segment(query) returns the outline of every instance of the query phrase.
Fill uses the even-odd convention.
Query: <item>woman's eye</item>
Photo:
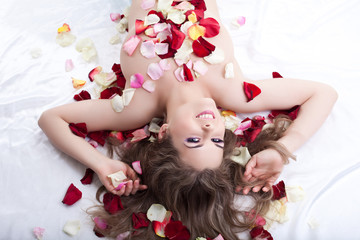
[[[212,140],[211,138],[212,142],[217,143],[223,143],[224,141],[222,139],[218,138],[212,138]]]
[[[187,138],[186,141],[187,142],[192,143],[196,143],[200,142],[200,139],[195,137],[189,137],[191,138]]]

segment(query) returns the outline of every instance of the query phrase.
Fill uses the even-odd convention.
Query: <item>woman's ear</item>
[[[161,140],[166,136],[168,129],[168,125],[169,124],[165,123],[160,127],[160,130],[158,134],[158,139]]]

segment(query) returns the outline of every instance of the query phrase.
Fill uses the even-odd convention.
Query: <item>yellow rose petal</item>
[[[188,35],[191,39],[195,41],[196,40],[201,36],[202,38],[205,34],[206,28],[201,26],[197,24],[196,24],[192,25],[192,26],[188,28]]]
[[[192,12],[192,13],[188,15],[188,19],[190,22],[195,23],[197,22],[197,17],[195,12]]]
[[[69,32],[71,30],[68,24],[64,23],[62,27],[58,28],[57,32],[58,30],[58,33],[66,32]]]
[[[87,81],[83,80],[76,79],[72,77],[72,83],[74,88],[77,89],[82,87],[87,83],[85,82]]]

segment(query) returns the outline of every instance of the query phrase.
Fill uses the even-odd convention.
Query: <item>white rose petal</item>
[[[177,52],[174,57],[174,59],[182,60],[184,62],[188,62],[189,58],[190,60],[190,55],[193,51],[192,45],[192,41],[191,41],[187,39],[185,40],[184,40],[181,46],[177,51]]]
[[[167,54],[168,53],[169,45],[168,43],[156,43],[155,46],[155,50],[156,54],[161,55]]]
[[[186,35],[188,35],[188,29],[194,24],[190,21],[186,21],[188,22],[183,23],[180,28],[180,31],[184,33]]]
[[[123,99],[121,96],[117,95],[115,97],[111,99],[111,103],[112,107],[115,112],[122,112],[124,108]]]
[[[76,38],[74,35],[69,32],[60,32],[62,33],[58,33],[56,39],[56,43],[63,47],[65,47],[70,45],[75,42]]]
[[[315,229],[319,227],[320,225],[317,219],[313,217],[311,217],[307,222],[307,223],[311,229]]]
[[[159,22],[160,20],[159,16],[155,14],[151,14],[147,16],[146,16],[144,20],[144,26],[147,26],[155,24]]]
[[[168,12],[167,19],[168,19],[175,23],[176,24],[181,24],[185,22],[186,18],[185,14],[181,11],[182,10],[173,9]]]
[[[288,201],[291,202],[296,202],[304,200],[305,196],[306,196],[305,192],[301,186],[286,186],[285,188]]]
[[[42,49],[40,48],[32,48],[30,51],[30,53],[32,57],[33,58],[35,59],[41,57],[42,55]]]
[[[166,215],[166,211],[165,207],[160,204],[152,204],[150,208],[148,209],[147,213],[147,217],[151,222],[153,221],[157,221],[162,222],[164,219]]]
[[[247,147],[240,146],[242,147],[237,147],[235,148],[232,156],[231,157],[232,160],[238,163],[243,166],[246,166],[247,162],[251,159],[251,156],[249,152]]]
[[[149,80],[148,80],[144,82],[142,86],[145,90],[151,93],[155,91],[155,83],[153,81]]]
[[[81,53],[83,59],[88,62],[92,60],[93,58],[97,56],[97,52],[94,45],[92,40],[89,38],[86,38],[79,40],[76,45],[76,50]]]
[[[266,224],[264,227],[264,229],[269,229],[274,222],[275,221],[279,223],[283,223],[289,220],[289,218],[287,214],[287,209],[286,204],[278,200],[276,200],[270,202],[270,206],[269,210],[264,217],[266,220]]]
[[[227,79],[234,78],[234,68],[233,63],[228,63],[227,65],[226,63],[225,70],[225,78]]]
[[[125,18],[122,18],[116,26],[115,28],[119,31],[117,32],[124,33],[125,33],[127,28],[128,28],[128,19],[124,17]]]
[[[109,177],[111,180],[112,184],[116,189],[123,181],[123,180],[127,179],[127,178],[123,171],[118,171],[118,172],[111,174],[106,177]]]
[[[109,39],[109,43],[113,45],[118,44],[122,42],[122,39],[119,34],[117,34],[113,36]]]
[[[71,236],[75,236],[79,231],[81,226],[80,221],[76,220],[74,221],[67,221],[63,228],[63,231],[67,234]]]
[[[204,58],[208,63],[213,64],[217,64],[222,63],[225,59],[225,54],[223,50],[218,47],[216,47],[214,51],[208,56],[204,57]]]
[[[126,89],[123,92],[123,100],[124,106],[128,106],[133,97],[134,94],[136,89],[130,88]]]

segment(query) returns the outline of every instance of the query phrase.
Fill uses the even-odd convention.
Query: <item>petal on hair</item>
[[[132,161],[132,166],[135,172],[136,172],[140,175],[142,174],[142,170],[141,166],[140,161],[134,161],[133,163]]]
[[[107,229],[108,226],[105,220],[99,217],[94,217],[93,221],[94,221],[96,227],[102,230],[103,230]]]
[[[147,73],[153,81],[154,80],[158,80],[163,75],[163,71],[159,64],[160,63],[152,63],[150,64],[149,64],[148,68]]]
[[[81,199],[82,195],[82,192],[72,184],[68,187],[68,188],[66,193],[62,201],[62,203],[66,204],[67,205],[72,205],[77,202],[77,201]]]
[[[204,56],[205,61],[206,61],[211,64],[217,64],[222,63],[225,59],[225,54],[223,50],[217,47],[211,54],[205,57]]]
[[[249,83],[245,82],[244,83],[244,91],[247,98],[247,102],[250,102],[252,100],[261,93],[261,89],[254,84]]]
[[[199,25],[205,28],[206,29],[205,33],[205,37],[210,38],[218,35],[220,31],[220,26],[217,20],[213,18],[204,18],[199,21]]]
[[[201,75],[205,75],[207,73],[208,69],[208,68],[205,63],[201,60],[199,60],[195,62],[193,66],[193,70],[199,74]]]
[[[300,186],[286,186],[285,188],[286,192],[286,196],[289,202],[296,202],[304,200],[304,199],[306,195],[304,189]]]
[[[278,200],[282,198],[286,197],[286,193],[284,181],[281,181],[277,184],[272,186],[273,191],[273,195],[272,200]]]
[[[273,119],[277,116],[281,114],[283,114],[289,116],[291,120],[295,120],[297,117],[298,113],[300,109],[300,105],[297,105],[288,110],[272,110],[270,114],[268,115],[270,119]]]
[[[206,36],[205,35],[206,30],[205,27],[201,26],[197,24],[193,24],[193,25],[189,27],[187,32],[190,39],[195,40],[196,40],[200,37]]]
[[[104,208],[109,214],[114,214],[123,209],[123,206],[120,197],[117,195],[111,194],[113,193],[107,192],[109,193],[104,194],[103,200]]]
[[[190,238],[190,234],[187,228],[183,225],[181,221],[172,221],[165,226],[165,236],[170,239],[175,240],[191,239]]]
[[[237,135],[242,135],[244,131],[248,130],[252,125],[252,120],[248,118],[247,118],[242,121],[234,132]]]
[[[70,32],[71,30],[69,25],[65,23],[64,23],[62,27],[58,28],[57,32],[60,33],[66,32]]]
[[[128,106],[132,99],[136,89],[132,88],[127,88],[129,89],[125,89],[123,92],[123,102],[124,106]]]
[[[133,88],[141,88],[144,82],[144,77],[139,73],[137,73],[133,75],[130,78],[130,86]]]
[[[115,22],[116,21],[121,20],[121,18],[122,18],[120,13],[110,13],[110,17],[111,21]]]
[[[165,215],[164,220],[161,222],[157,221],[153,221],[152,224],[154,230],[156,234],[157,235],[161,237],[165,238],[165,228],[167,224],[171,221],[172,213],[171,211],[167,211]]]
[[[86,123],[69,123],[69,127],[72,132],[76,135],[80,137],[85,138],[88,132],[87,129]]]
[[[251,156],[249,152],[247,147],[246,147],[240,146],[242,147],[236,147],[233,152],[233,156],[232,154],[231,159],[232,160],[238,163],[243,166],[247,166],[246,165],[251,158]]]
[[[96,67],[89,72],[88,77],[92,83],[93,80],[94,82],[94,76],[102,72],[102,67],[100,66],[98,66]]]
[[[155,2],[157,1],[154,0],[142,0],[141,7],[142,9],[147,10],[154,7],[155,6]]]
[[[144,227],[148,227],[150,223],[150,222],[147,218],[146,214],[142,212],[137,212],[139,213],[133,213],[132,215],[132,219],[133,227],[134,229],[138,229]]]
[[[79,231],[81,227],[80,221],[76,220],[74,221],[67,221],[64,226],[63,229],[63,231],[67,234],[71,236],[75,236]]]
[[[35,227],[33,230],[33,232],[37,240],[42,240],[43,238],[43,234],[44,236],[45,229],[40,227]]]
[[[149,135],[145,130],[143,127],[142,129],[138,129],[132,132],[133,138],[131,140],[132,143],[137,142],[148,137]]]
[[[151,93],[155,91],[155,83],[152,81],[151,80],[147,80],[147,82],[146,80],[142,86],[145,90]]]
[[[148,219],[152,222],[153,221],[163,222],[166,216],[167,212],[164,206],[160,204],[152,204],[148,210],[146,214]]]
[[[214,240],[224,240],[224,239],[220,233],[218,236],[213,239]]]
[[[65,71],[68,72],[72,71],[74,69],[74,65],[72,59],[67,59],[65,62]]]
[[[92,169],[88,168],[87,168],[85,172],[85,174],[81,180],[80,180],[83,185],[87,185],[92,183],[93,175],[94,175],[94,171]]]
[[[161,55],[167,54],[169,49],[169,44],[167,43],[155,43],[155,50],[156,54]]]
[[[126,179],[127,179],[127,178],[123,171],[119,171],[117,172],[109,175],[106,177],[110,178],[111,181],[113,186],[116,188]]]
[[[141,38],[139,36],[135,35],[134,35],[131,37],[123,44],[123,48],[126,53],[130,56],[132,56],[132,55],[140,42],[141,42]]]
[[[87,136],[91,139],[95,141],[101,145],[104,146],[106,141],[106,139],[109,135],[110,132],[105,130],[99,130],[101,131],[97,131],[89,132]]]

